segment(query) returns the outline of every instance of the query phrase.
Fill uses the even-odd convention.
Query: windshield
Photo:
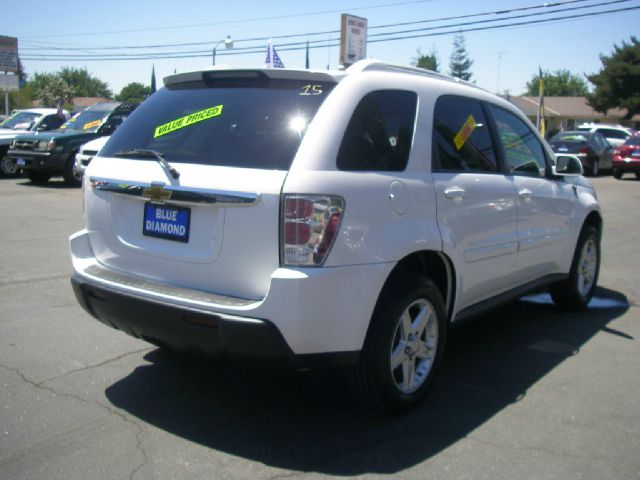
[[[308,125],[334,84],[311,81],[260,78],[248,80],[230,79],[174,85],[160,90],[143,103],[114,134],[100,155],[113,157],[116,153],[140,149],[157,151],[169,162],[189,163],[250,168],[285,170],[289,168]]]
[[[32,112],[21,111],[3,121],[0,125],[0,128],[12,129],[17,130],[26,130],[33,126],[37,120],[41,117],[41,114],[36,113]]]
[[[87,109],[73,117],[60,127],[61,130],[78,130],[88,132],[95,132],[101,124],[103,120],[112,110],[101,110]]]

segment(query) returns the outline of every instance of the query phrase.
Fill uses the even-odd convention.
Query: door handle
[[[450,187],[446,189],[445,188],[444,194],[446,198],[451,199],[460,199],[464,198],[465,194],[465,192],[464,188],[453,186],[455,187]]]
[[[533,194],[532,191],[526,188],[524,188],[518,191],[518,193],[520,198],[525,199],[529,199],[531,198]]]

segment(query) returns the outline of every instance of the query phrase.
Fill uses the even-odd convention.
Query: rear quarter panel
[[[284,193],[310,193],[338,195],[345,199],[345,209],[339,235],[324,266],[352,265],[387,262],[396,262],[412,252],[424,250],[442,250],[442,244],[436,222],[435,201],[433,182],[429,174],[431,141],[430,136],[433,109],[431,95],[426,94],[424,79],[385,74],[381,72],[369,72],[346,78],[340,82],[321,107],[309,128],[292,166],[283,189]],[[336,158],[346,127],[357,104],[368,92],[387,89],[409,90],[418,93],[417,117],[412,146],[407,169],[401,172],[357,172],[339,171],[336,166]]]

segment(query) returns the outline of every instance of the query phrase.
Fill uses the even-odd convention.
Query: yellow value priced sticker
[[[96,126],[100,125],[101,121],[101,119],[100,119],[84,124],[83,126],[83,130],[86,130]]]
[[[155,128],[154,134],[154,138],[156,138],[208,119],[222,115],[223,105],[218,105],[178,118]]]
[[[453,140],[457,151],[461,149],[473,132],[473,131],[478,125],[473,116],[470,114],[465,123],[460,130],[455,136]]]

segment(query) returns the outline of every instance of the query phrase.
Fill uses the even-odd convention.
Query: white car
[[[111,136],[105,136],[103,137],[99,137],[82,145],[75,157],[75,169],[76,175],[81,176],[83,175],[86,168],[94,157],[96,156],[109,139]]]
[[[598,132],[604,136],[612,147],[617,147],[623,144],[629,137],[633,136],[634,132],[633,129],[628,128],[621,125],[613,124],[587,123],[583,123],[575,129],[581,131]]]
[[[3,121],[0,125],[0,176],[13,176],[19,171],[14,162],[10,161],[7,154],[10,144],[18,135],[30,132],[54,130],[58,128],[70,118],[70,114],[65,109],[59,116],[56,108],[31,108],[29,109],[19,110]]]
[[[523,114],[510,103],[475,86],[423,70],[366,60],[338,72],[258,68],[249,70],[215,69],[174,75],[165,79],[165,87],[143,102],[90,163],[84,175],[85,228],[70,237],[73,288],[80,304],[101,322],[152,343],[172,349],[213,355],[238,355],[288,361],[301,369],[321,365],[343,366],[365,403],[397,410],[412,406],[426,394],[443,355],[449,326],[533,290],[549,288],[555,302],[563,308],[584,309],[595,292],[599,268],[602,217],[593,186],[581,176],[582,168],[576,157],[557,157]]]

